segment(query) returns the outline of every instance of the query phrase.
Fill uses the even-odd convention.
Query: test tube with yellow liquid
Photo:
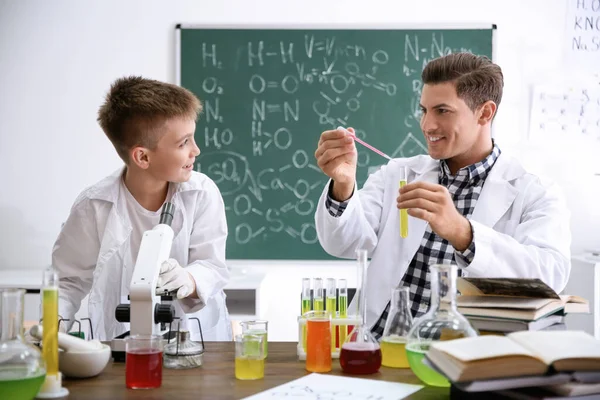
[[[337,318],[336,307],[336,302],[337,298],[336,293],[336,284],[335,279],[329,277],[326,281],[326,311],[330,312],[332,319]],[[332,324],[331,327],[331,349],[334,353],[336,350],[336,335],[337,327]]]
[[[400,209],[400,236],[405,239],[408,235],[408,216],[407,209]],[[407,167],[402,167],[401,174],[399,182],[399,187],[400,189],[407,184]]]
[[[324,299],[323,286],[323,282],[322,278],[314,278],[313,299],[313,311],[324,311]]]
[[[339,279],[338,282],[338,298],[339,318],[343,319],[348,317],[347,310],[348,304],[347,283],[346,279]],[[340,348],[346,340],[347,336],[348,325],[339,325],[339,342]]]
[[[58,274],[56,269],[52,265],[44,271],[42,293],[42,324],[43,328],[42,341],[42,355],[46,364],[46,377],[39,394],[46,398],[64,397],[69,391],[62,387],[62,378],[59,370],[58,347],[58,326],[59,322],[58,311]]]
[[[311,311],[311,307],[310,278],[303,278],[302,283],[301,306],[301,314],[302,316],[307,312]],[[303,325],[302,330],[302,337],[303,349],[306,353],[306,325]]]

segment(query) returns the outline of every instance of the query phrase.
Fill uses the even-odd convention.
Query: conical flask
[[[446,378],[422,363],[423,358],[433,342],[438,341],[451,340],[460,338],[477,336],[478,334],[465,317],[457,311],[456,302],[456,294],[457,266],[448,264],[436,264],[430,266],[431,292],[431,302],[428,312],[415,320],[413,326],[408,334],[406,349],[407,357],[412,370],[424,383],[433,386],[447,387],[451,385]]]
[[[378,372],[381,365],[381,358],[382,358],[380,346],[376,339],[374,338],[366,324],[366,292],[367,260],[367,250],[358,249],[357,254],[359,276],[358,295],[358,313],[361,317],[361,324],[355,327],[350,334],[341,348],[340,357],[340,364],[343,371],[352,374],[372,374]]]
[[[413,324],[413,320],[409,304],[409,287],[396,287],[392,292],[389,311],[381,341],[382,359],[382,365],[394,368],[409,368],[408,362],[405,349],[408,333]]]
[[[34,399],[45,379],[46,374],[45,363],[38,348],[26,342],[23,337],[23,318],[24,296],[25,291],[20,289],[1,290],[2,324],[0,347],[0,399],[27,400]]]

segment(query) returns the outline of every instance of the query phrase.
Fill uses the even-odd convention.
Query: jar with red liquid
[[[381,366],[382,360],[382,355],[380,345],[372,335],[369,329],[364,326],[358,326],[353,330],[348,339],[342,346],[340,354],[340,364],[343,371],[350,374],[372,374],[378,372]]]
[[[361,315],[362,321],[361,325],[355,327],[341,348],[339,361],[343,372],[351,374],[370,374],[377,373],[381,367],[382,357],[381,349],[379,344],[365,324],[366,318],[366,298],[365,294],[366,282],[367,260],[367,250],[358,249],[357,253],[359,280],[358,314]]]
[[[136,389],[144,389],[159,388],[162,383],[163,351],[164,341],[160,335],[133,335],[126,338],[126,384],[127,388]]]

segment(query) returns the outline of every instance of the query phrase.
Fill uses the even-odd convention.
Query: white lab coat
[[[89,293],[88,310],[96,340],[110,340],[129,329],[126,324],[118,323],[115,318],[115,309],[126,297],[128,293],[121,293],[124,268],[134,268],[123,264],[129,260],[129,239],[132,229],[126,215],[126,200],[120,182],[122,169],[82,192],[75,202],[54,246],[52,257],[53,265],[59,270],[59,315],[72,320],[80,305],[82,299]],[[177,209],[172,222],[174,237],[170,256],[178,261],[194,278],[198,295],[202,300],[188,298],[173,302],[178,315],[200,318],[204,341],[231,340],[231,327],[223,290],[230,276],[225,261],[225,249],[227,230],[223,199],[215,183],[204,174],[194,172],[188,182],[178,184],[171,199]],[[188,326],[194,340],[199,340],[197,321],[189,321]],[[128,281],[123,287],[129,287]]]
[[[463,272],[463,276],[478,277],[506,277],[539,278],[559,293],[565,286],[570,272],[570,249],[571,237],[569,225],[570,214],[558,187],[527,172],[517,160],[502,152],[487,177],[471,218],[476,249],[474,260]],[[353,195],[342,215],[336,218],[330,215],[325,204],[329,183],[325,188],[318,203],[315,220],[319,240],[325,251],[337,257],[355,258],[355,249],[363,248],[367,250],[371,259],[368,269],[366,290],[368,326],[373,326],[388,303],[392,289],[399,284],[421,243],[426,227],[425,221],[409,216],[409,236],[403,240],[400,236],[397,203],[401,166],[408,166],[408,182],[421,181],[438,183],[439,162],[426,155],[403,159],[394,159],[370,176],[362,189]],[[464,266],[457,257],[459,268]],[[426,311],[427,306],[423,305],[421,310]]]

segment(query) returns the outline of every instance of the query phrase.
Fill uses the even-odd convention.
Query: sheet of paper
[[[549,84],[534,86],[533,91],[530,124],[530,140],[542,142],[552,138],[566,139],[580,141],[585,138],[594,139],[600,139],[600,85],[598,80],[591,80],[586,84]]]
[[[419,390],[424,386],[356,378],[344,377],[314,373],[246,398],[248,400],[255,400],[287,398],[300,399],[326,399],[330,400],[341,399],[364,400],[397,400],[402,399]]]
[[[567,0],[567,12],[565,16],[566,20],[565,29],[565,60],[569,71],[573,71],[593,73],[598,73],[598,65],[600,65],[600,2],[597,0]]]

